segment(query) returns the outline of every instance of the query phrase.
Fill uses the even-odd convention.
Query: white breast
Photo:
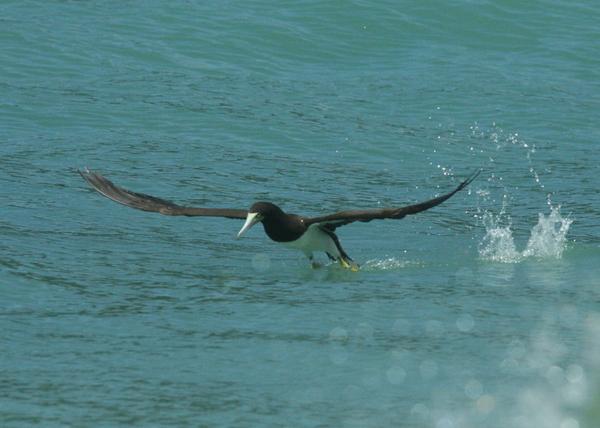
[[[335,257],[339,257],[340,254],[334,241],[327,233],[323,231],[316,225],[311,225],[305,233],[298,239],[294,241],[283,243],[287,246],[298,249],[306,253],[310,253],[318,251],[328,252],[330,254]]]

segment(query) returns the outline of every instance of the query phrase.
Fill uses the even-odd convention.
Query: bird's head
[[[257,202],[252,205],[248,211],[247,217],[245,222],[243,226],[237,234],[237,238],[239,238],[248,230],[257,223],[270,220],[277,216],[284,214],[282,210],[277,206],[271,203],[267,202]]]

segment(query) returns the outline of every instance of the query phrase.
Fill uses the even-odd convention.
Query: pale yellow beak
[[[237,235],[237,238],[239,238],[248,230],[257,223],[261,221],[262,221],[263,217],[258,213],[248,213],[246,220],[243,226],[240,230]]]

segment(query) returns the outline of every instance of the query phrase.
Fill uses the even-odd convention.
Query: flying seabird
[[[272,240],[300,250],[304,253],[314,267],[318,265],[314,262],[313,253],[319,251],[325,252],[330,259],[337,262],[345,268],[357,271],[358,266],[343,249],[335,232],[336,228],[358,221],[367,222],[377,219],[398,219],[430,209],[442,203],[467,186],[479,175],[480,169],[462,182],[453,190],[441,196],[416,204],[398,207],[343,211],[316,217],[308,217],[286,213],[278,206],[270,202],[255,202],[248,210],[240,209],[187,207],[156,197],[127,190],[116,185],[106,178],[87,169],[83,171],[78,170],[79,174],[97,191],[104,196],[124,205],[144,211],[157,212],[164,215],[177,216],[198,216],[219,217],[246,220],[237,235],[238,239],[253,226],[258,223],[262,223],[266,234]]]

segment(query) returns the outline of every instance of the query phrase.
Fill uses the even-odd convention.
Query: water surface
[[[413,5],[394,2],[252,2],[62,2],[6,1],[0,5],[1,26],[0,73],[0,344],[0,418],[3,426],[69,426],[520,427],[593,428],[600,416],[597,373],[600,348],[598,142],[600,134],[595,118],[600,108],[599,7],[592,2],[421,2]],[[86,166],[101,172],[122,186],[190,205],[246,208],[257,199],[273,200],[288,211],[311,215],[344,209],[411,203],[448,191],[475,169],[484,169],[478,181],[440,207],[404,220],[349,225],[338,230],[344,249],[363,266],[358,274],[330,265],[313,271],[301,254],[272,244],[257,227],[242,240],[233,239],[241,224],[229,219],[168,218],[125,208],[93,193],[74,170]]]

